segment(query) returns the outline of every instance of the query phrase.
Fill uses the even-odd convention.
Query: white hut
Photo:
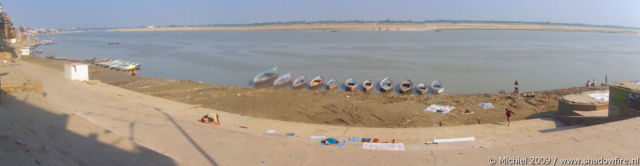
[[[75,63],[67,63],[69,64],[65,64],[65,69],[64,67],[65,74],[65,78],[69,79],[69,80],[88,81],[89,79],[88,70],[88,66],[87,64]]]

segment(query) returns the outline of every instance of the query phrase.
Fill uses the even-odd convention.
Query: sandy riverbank
[[[601,28],[597,27],[568,26],[554,25],[525,24],[487,23],[461,23],[438,22],[434,23],[329,23],[325,24],[321,23],[299,24],[260,25],[258,26],[236,26],[214,27],[170,27],[148,28],[118,29],[109,31],[131,32],[134,31],[251,31],[274,30],[361,30],[384,31],[432,31],[436,29],[441,30],[523,30],[546,31],[563,31],[586,32],[619,33],[639,34],[640,30],[630,29]]]
[[[372,94],[329,91],[273,89],[263,89],[219,86],[186,81],[145,77],[131,77],[126,74],[96,67],[91,67],[90,78],[131,90],[147,94],[185,103],[253,117],[299,122],[323,124],[368,127],[414,127],[447,126],[494,123],[506,121],[503,109],[508,108],[515,110],[517,114],[513,119],[520,120],[538,117],[544,114],[553,114],[557,108],[557,101],[563,95],[598,89],[602,89],[606,87],[588,88],[574,88],[536,92],[536,97],[526,98],[511,94],[481,94],[416,96],[406,95]],[[25,61],[61,70],[64,62],[33,57],[28,57]],[[448,114],[431,113],[422,111],[430,104],[450,105],[457,108]],[[489,109],[481,109],[477,104],[490,101],[497,108]],[[465,114],[463,110],[470,110],[474,114]]]
[[[60,68],[53,69],[59,63],[43,62],[47,67],[28,62],[20,61],[20,65],[5,67],[10,74],[25,74],[35,79],[43,81],[45,94],[15,95],[15,100],[6,95],[2,96],[2,114],[10,118],[0,122],[0,127],[10,127],[16,130],[0,130],[0,161],[22,165],[37,165],[36,160],[43,165],[75,165],[135,165],[139,162],[154,162],[158,165],[324,165],[414,165],[418,163],[430,165],[471,165],[486,162],[489,157],[503,156],[526,156],[532,154],[562,158],[609,157],[635,158],[636,140],[640,122],[637,118],[593,126],[562,126],[552,119],[538,119],[518,121],[507,127],[503,123],[442,127],[410,128],[368,128],[298,123],[249,117],[195,106],[148,95],[102,83],[90,84],[64,79]],[[362,149],[362,143],[349,142],[344,148],[321,146],[318,140],[308,139],[313,135],[333,136],[344,140],[350,136],[375,137],[385,140],[393,138],[405,144],[405,151],[395,152]],[[223,125],[214,126],[197,123],[193,119],[206,112],[213,112],[222,115]],[[449,138],[475,136],[478,140],[471,142],[447,143],[425,145],[421,143],[436,138]],[[264,134],[266,129],[277,129],[277,134]],[[24,140],[26,147],[15,144],[14,140]],[[7,107],[22,102],[27,104],[23,107]],[[124,83],[132,80],[127,77],[119,77],[125,79],[115,80]],[[295,132],[296,136],[285,136],[286,132]],[[141,145],[154,151],[148,151],[132,143]],[[239,125],[250,126],[246,129],[238,128]],[[122,73],[102,72],[117,75]],[[619,133],[626,133],[623,138]]]

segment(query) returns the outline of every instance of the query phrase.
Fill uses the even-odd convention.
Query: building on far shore
[[[640,80],[634,80],[636,81],[618,82],[614,83],[610,85],[609,108],[608,117],[625,117],[640,116]]]

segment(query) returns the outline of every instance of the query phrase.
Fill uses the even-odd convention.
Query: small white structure
[[[25,47],[21,49],[21,53],[19,53],[23,56],[30,56],[31,52],[31,48],[29,47]]]
[[[12,38],[11,40],[10,38],[10,43],[12,44],[16,44],[17,43],[17,39],[16,38]]]
[[[64,67],[65,74],[65,78],[69,79],[69,80],[88,81],[89,79],[88,70],[88,66],[87,64],[75,63],[68,63],[70,64],[65,64],[65,69]]]

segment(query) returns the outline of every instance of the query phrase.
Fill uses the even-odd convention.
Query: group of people
[[[593,81],[586,80],[588,81],[585,83],[585,87],[595,87],[596,85],[596,81],[594,78]]]

